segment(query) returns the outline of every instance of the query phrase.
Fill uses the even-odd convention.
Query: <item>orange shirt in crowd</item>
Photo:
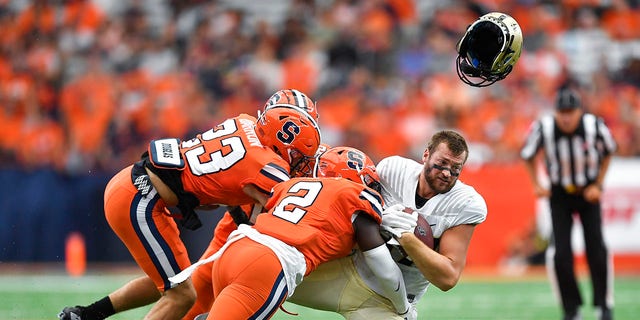
[[[58,169],[63,169],[66,158],[65,137],[64,130],[60,124],[50,119],[37,117],[38,118],[31,118],[23,122],[21,127],[20,142],[17,146],[17,158],[20,163],[32,168],[39,167],[52,167]]]
[[[115,108],[114,78],[107,74],[91,72],[68,84],[63,88],[61,96],[61,110],[67,122],[69,133],[70,147],[78,150],[83,153],[94,154],[100,152],[110,124]]]
[[[190,128],[189,119],[187,115],[189,111],[189,106],[184,104],[181,100],[181,76],[177,73],[170,73],[159,76],[154,76],[148,75],[147,78],[151,79],[149,91],[149,106],[151,113],[145,116],[152,119],[154,127],[153,138],[168,137],[177,137],[181,138],[185,137]]]
[[[25,36],[33,32],[37,32],[47,34],[53,34],[56,30],[57,25],[56,14],[56,8],[52,5],[42,1],[37,1],[18,14],[16,27],[20,36]]]
[[[320,98],[317,102],[318,108],[322,110],[319,119],[321,126],[328,126],[334,129],[339,129],[343,131],[354,124],[359,111],[359,106],[361,98],[360,92],[355,92],[348,90],[338,90]]]
[[[402,154],[407,154],[409,145],[404,136],[402,130],[395,121],[390,121],[390,114],[385,109],[377,108],[372,110],[363,116],[359,125],[361,132],[368,141],[365,145],[368,153],[372,159],[379,160],[384,157],[391,155]]]
[[[282,71],[283,77],[282,88],[295,88],[303,92],[315,92],[317,87],[317,81],[319,74],[319,68],[313,61],[310,50],[310,43],[305,43],[301,44],[297,44],[292,50],[292,53],[282,63]]]
[[[7,106],[0,104],[0,147],[3,151],[11,154],[15,154],[17,152],[20,142],[22,125],[24,117],[23,115],[6,112]]]
[[[393,10],[402,24],[412,24],[417,22],[417,14],[414,0],[386,0],[386,2]]]
[[[618,10],[614,9],[605,11],[602,17],[602,26],[614,40],[637,40],[640,36],[640,10],[636,10],[628,8]]]
[[[381,5],[376,7],[367,8],[360,18],[359,25],[359,29],[362,34],[361,39],[366,49],[373,51],[384,51],[390,48],[393,41],[392,37],[392,33],[394,26],[394,22],[387,11]],[[369,4],[364,6],[370,6]]]
[[[222,118],[226,118],[231,117],[240,113],[245,113],[256,117],[258,110],[262,110],[264,102],[256,98],[249,88],[243,88],[245,89],[239,88],[222,99],[214,108],[217,117]]]
[[[105,19],[105,14],[92,0],[72,0],[70,1],[66,1],[64,8],[64,25],[74,28],[77,31],[88,31],[95,32],[104,21]]]

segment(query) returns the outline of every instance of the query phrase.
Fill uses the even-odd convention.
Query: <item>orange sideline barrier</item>
[[[517,164],[498,164],[494,165],[487,165],[477,168],[470,167],[465,169],[460,179],[464,182],[474,187],[485,199],[488,209],[487,220],[476,228],[469,249],[467,265],[480,266],[496,266],[505,255],[508,247],[509,241],[524,234],[531,226],[535,218],[535,199],[530,181],[523,165]]]
[[[536,200],[524,164],[489,164],[478,168],[470,167],[465,169],[460,179],[464,182],[474,187],[485,199],[488,209],[487,220],[476,228],[470,246],[468,254],[467,265],[472,268],[495,268],[506,255],[511,242],[523,236],[535,224]],[[640,273],[640,254],[613,254],[615,272]],[[577,255],[576,260],[576,266],[583,271],[586,267],[584,255]]]

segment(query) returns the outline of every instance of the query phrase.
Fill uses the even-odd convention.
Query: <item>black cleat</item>
[[[601,308],[597,310],[597,319],[602,320],[611,320],[613,319],[612,310],[608,308]]]
[[[58,315],[58,319],[61,320],[84,320],[83,315],[85,307],[80,306],[76,306],[74,307],[65,307]]]
[[[582,318],[580,314],[577,310],[573,310],[569,311],[566,311],[564,314],[563,320],[582,320]]]

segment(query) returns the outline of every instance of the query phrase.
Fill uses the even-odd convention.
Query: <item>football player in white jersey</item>
[[[444,130],[433,135],[423,155],[422,163],[398,156],[391,156],[380,161],[376,168],[381,180],[386,209],[383,215],[383,228],[390,232],[408,255],[408,259],[399,260],[398,264],[403,274],[409,300],[415,306],[431,283],[443,291],[453,288],[459,280],[465,265],[467,252],[475,227],[486,219],[487,207],[484,199],[474,188],[458,180],[469,151],[465,139],[454,131]],[[361,254],[357,251],[354,255],[323,264],[303,281],[289,301],[307,307],[340,313],[347,319],[400,319],[391,303],[380,295],[380,287],[372,273],[363,262]],[[435,250],[428,247],[413,234],[416,216],[401,211],[406,207],[411,208],[425,217],[431,226],[435,240]],[[416,313],[403,319],[417,319]]]

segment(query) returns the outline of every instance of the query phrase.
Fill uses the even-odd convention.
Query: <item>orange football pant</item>
[[[197,299],[195,303],[189,311],[183,318],[183,320],[193,320],[197,315],[208,312],[210,310],[214,300],[213,288],[211,279],[213,263],[209,263],[199,266],[194,272],[191,277],[192,281],[197,293]],[[201,257],[201,259],[209,257],[216,252],[225,244],[230,233],[238,228],[230,214],[224,214],[222,218],[218,223],[214,231],[213,239]]]
[[[143,195],[132,183],[132,166],[129,166],[118,173],[111,179],[106,188],[104,196],[104,206],[106,219],[111,227],[128,249],[136,262],[153,281],[162,293],[171,287],[168,278],[178,273],[191,264],[185,247],[179,236],[179,230],[173,218],[165,214],[165,206],[164,202],[152,187],[147,195]]]
[[[210,310],[209,316],[213,319],[222,320],[270,319],[287,298],[288,290],[281,265],[276,255],[271,249],[248,238],[243,238],[230,245],[218,260],[214,261],[212,271],[212,278],[215,300]]]

